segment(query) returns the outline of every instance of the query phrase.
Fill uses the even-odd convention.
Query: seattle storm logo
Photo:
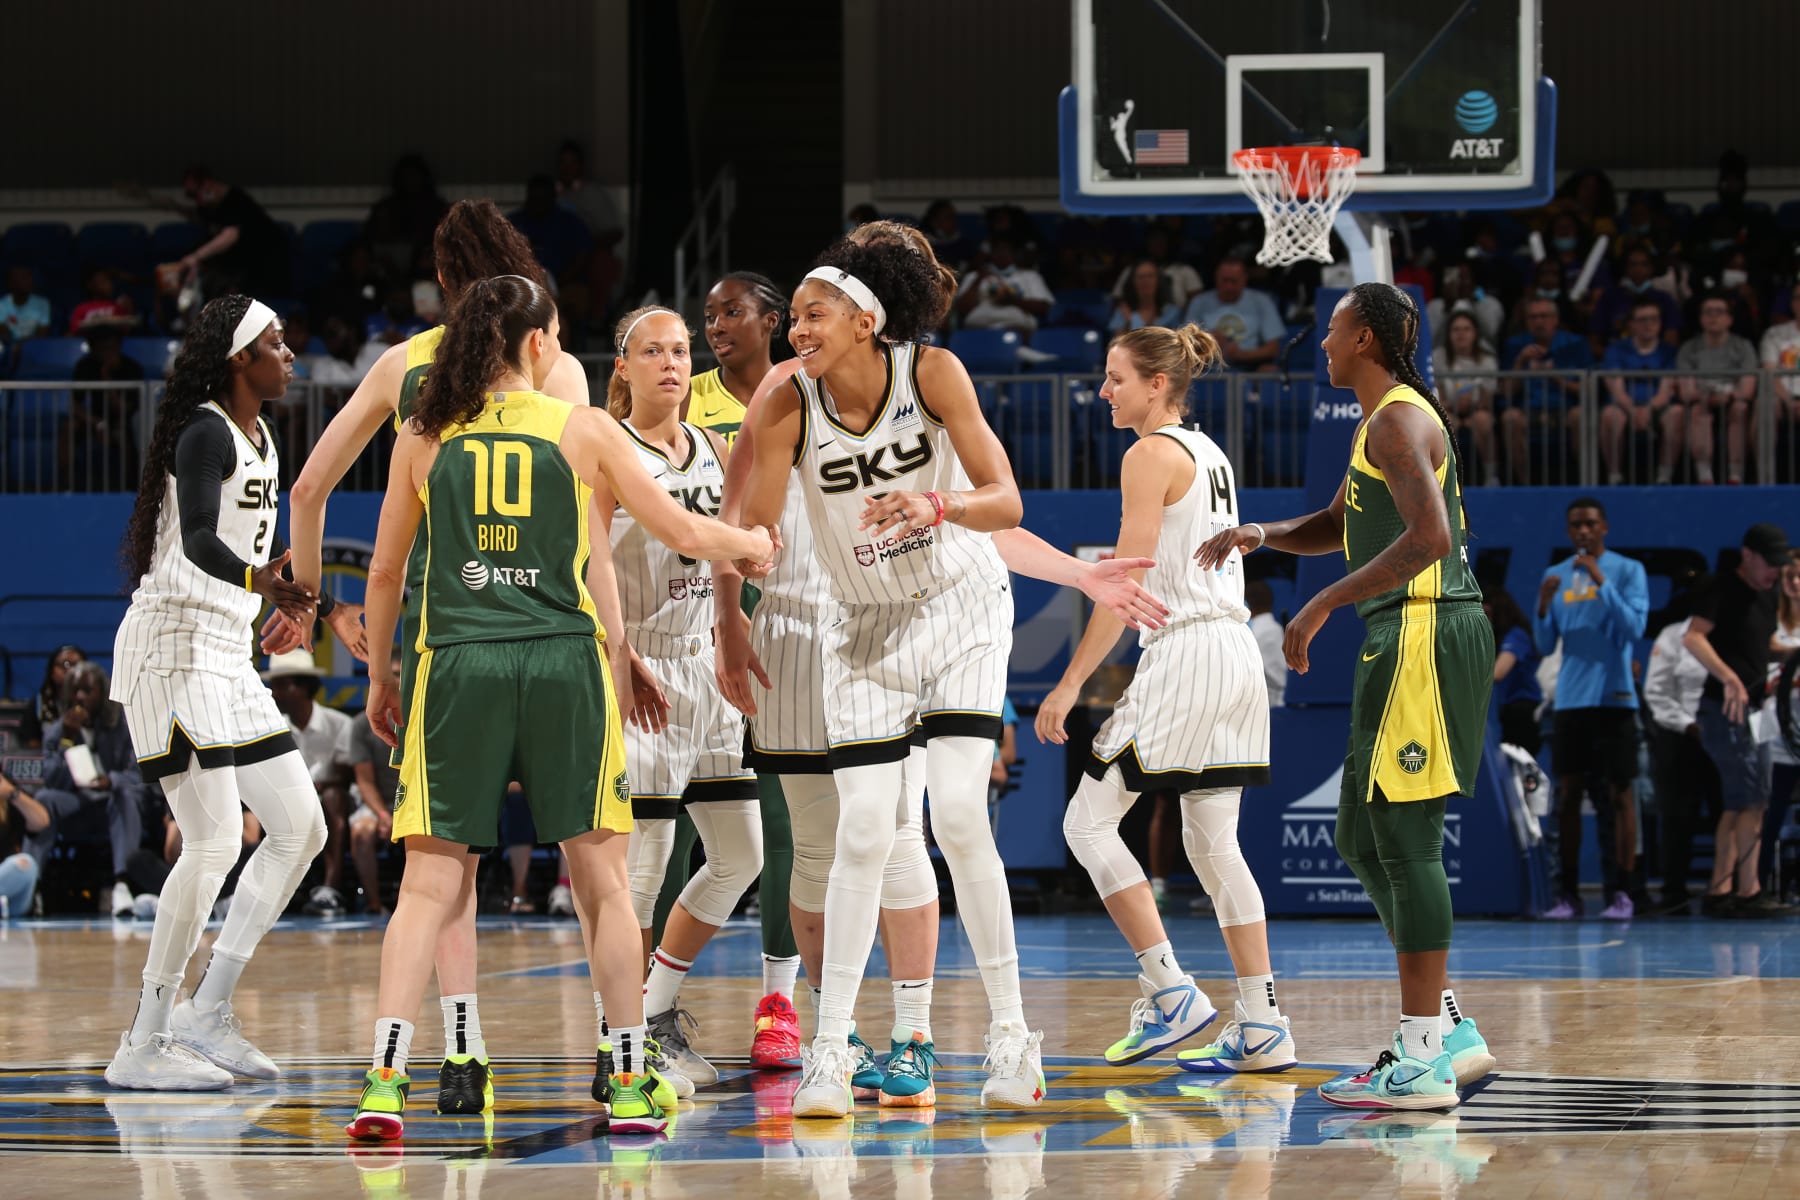
[[[1428,758],[1427,751],[1416,741],[1410,741],[1397,752],[1398,765],[1406,774],[1418,774],[1425,768]]]

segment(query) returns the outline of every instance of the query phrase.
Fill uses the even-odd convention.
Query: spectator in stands
[[[187,202],[173,207],[209,229],[208,240],[176,263],[183,282],[201,273],[204,293],[211,297],[234,291],[275,298],[291,293],[291,257],[287,236],[271,217],[242,187],[221,182],[205,166],[192,166],[184,173],[182,186]]]
[[[1666,911],[1685,910],[1691,898],[1687,884],[1692,865],[1694,836],[1704,813],[1718,809],[1719,776],[1701,743],[1697,712],[1708,670],[1683,644],[1690,625],[1691,593],[1679,592],[1670,600],[1671,621],[1655,638],[1642,689],[1648,714],[1652,773],[1661,824],[1663,890],[1660,905]]]
[[[1616,195],[1611,179],[1602,171],[1589,168],[1577,171],[1568,177],[1557,191],[1556,205],[1574,215],[1581,225],[1591,230],[1597,236],[1617,237],[1618,231],[1614,220],[1617,212]]]
[[[1510,325],[1515,334],[1529,329],[1528,311],[1531,304],[1539,299],[1550,300],[1558,310],[1559,324],[1566,329],[1581,328],[1579,320],[1569,300],[1562,276],[1562,265],[1553,257],[1546,257],[1531,268],[1531,285],[1520,296],[1514,307]]]
[[[73,390],[70,413],[59,429],[59,457],[64,485],[78,491],[116,491],[136,489],[138,482],[136,416],[142,395],[136,388],[96,388]],[[96,327],[89,332],[88,350],[71,370],[74,381],[142,384],[146,374],[139,362],[123,354],[121,332],[114,327]]]
[[[1682,443],[1682,426],[1687,414],[1676,400],[1677,385],[1672,374],[1657,378],[1604,377],[1608,400],[1600,412],[1600,448],[1609,486],[1626,482],[1624,447],[1626,434],[1649,436],[1654,426],[1662,432],[1663,448],[1656,474],[1657,484],[1671,483]],[[1639,295],[1632,307],[1627,336],[1619,338],[1606,348],[1601,367],[1623,371],[1673,371],[1678,353],[1662,336],[1662,314],[1667,298],[1658,292]]]
[[[0,921],[30,915],[40,873],[36,860],[19,848],[30,829],[48,824],[49,817],[35,800],[0,772]]]
[[[48,815],[48,823],[28,834],[24,848],[42,866],[57,841],[110,841],[114,881],[108,910],[116,916],[131,915],[136,900],[128,881],[128,861],[142,838],[142,806],[145,788],[121,704],[109,698],[109,676],[97,663],[83,662],[70,671],[65,682],[65,706],[59,718],[44,730],[44,781],[35,798]]]
[[[1545,697],[1537,675],[1543,658],[1537,651],[1529,621],[1511,593],[1502,588],[1495,588],[1484,597],[1484,606],[1492,626],[1496,643],[1496,654],[1493,673],[1494,687],[1492,702],[1497,713],[1502,741],[1523,748],[1535,756],[1540,752],[1542,742],[1539,715]]]
[[[32,269],[28,265],[16,264],[7,269],[7,293],[0,296],[0,348],[51,332],[52,312],[48,299],[33,292],[34,282]]]
[[[584,148],[575,140],[565,140],[557,151],[556,188],[559,205],[578,215],[593,239],[593,253],[590,261],[589,280],[593,310],[598,314],[609,309],[622,274],[622,264],[616,250],[625,234],[623,218],[609,188],[589,179]]]
[[[333,316],[339,317],[360,329],[368,318],[379,309],[389,288],[388,280],[376,262],[372,246],[366,238],[356,237],[344,245],[332,278],[308,303],[322,325]]]
[[[1513,483],[1529,484],[1528,433],[1532,424],[1566,427],[1570,439],[1577,437],[1580,426],[1580,380],[1578,376],[1554,373],[1586,370],[1593,366],[1593,355],[1586,339],[1562,328],[1561,309],[1554,297],[1538,295],[1524,301],[1526,331],[1509,339],[1501,360],[1508,370],[1543,374],[1542,379],[1508,380],[1509,405],[1500,415]]]
[[[1555,261],[1561,270],[1561,286],[1577,320],[1577,327],[1584,327],[1597,299],[1612,283],[1612,275],[1603,256],[1580,297],[1575,296],[1574,289],[1586,267],[1595,239],[1573,212],[1565,210],[1554,215],[1551,221],[1546,261]]]
[[[1498,365],[1491,346],[1482,336],[1475,312],[1461,308],[1450,315],[1444,343],[1433,352],[1434,374],[1440,396],[1458,427],[1468,427],[1474,446],[1474,460],[1480,464],[1483,482],[1490,487],[1500,483],[1495,431],[1494,394],[1496,380],[1492,375],[1462,374],[1458,372],[1495,372]]]
[[[1054,296],[1039,272],[1018,265],[1015,258],[1015,246],[1011,236],[997,235],[989,240],[987,261],[964,275],[955,304],[963,325],[971,329],[990,328],[1012,329],[1028,337],[1035,330],[1054,302]]]
[[[594,239],[580,217],[558,203],[555,183],[549,175],[541,174],[528,179],[524,206],[508,215],[510,221],[530,242],[535,255],[555,285],[564,329],[570,332],[584,328],[591,308],[588,275],[593,256]]]
[[[1499,344],[1506,311],[1500,299],[1475,284],[1473,272],[1467,262],[1451,262],[1444,267],[1438,294],[1427,303],[1427,319],[1437,346],[1444,346],[1447,337],[1449,317],[1460,311],[1469,313],[1475,321],[1481,341],[1491,348]]]
[[[432,172],[422,156],[407,153],[397,160],[391,171],[389,191],[373,205],[365,221],[365,231],[377,257],[393,275],[411,279],[419,269],[430,262],[432,240],[436,227],[448,209],[448,204],[438,192]]]
[[[1249,626],[1257,642],[1262,661],[1270,708],[1284,707],[1288,672],[1283,646],[1284,628],[1273,612],[1273,591],[1265,580],[1250,580],[1245,585],[1245,603],[1251,614]]]
[[[84,278],[84,301],[72,310],[69,328],[70,336],[87,336],[99,329],[126,330],[136,325],[138,318],[131,298],[117,294],[113,273],[105,268],[92,268]]]
[[[1038,235],[1033,222],[1024,208],[1016,204],[1002,204],[988,207],[984,213],[985,228],[984,239],[977,251],[978,255],[990,254],[992,241],[1003,236],[1012,240],[1016,260],[1020,267],[1037,271],[1039,265],[1039,246]]]
[[[1726,483],[1736,485],[1744,482],[1751,407],[1756,391],[1757,352],[1747,340],[1731,332],[1733,309],[1730,296],[1716,291],[1703,295],[1699,310],[1701,333],[1681,346],[1677,361],[1678,369],[1712,374],[1681,379],[1679,396],[1688,409],[1687,439],[1697,482],[1705,486],[1715,483],[1715,421],[1722,418],[1726,427]]]
[[[1744,249],[1753,267],[1759,269],[1769,266],[1773,248],[1780,243],[1767,209],[1753,209],[1746,203],[1748,167],[1746,156],[1732,149],[1721,154],[1716,190],[1717,200],[1702,210],[1693,227],[1690,239],[1696,269],[1703,275],[1718,278],[1732,249]]]
[[[1172,232],[1164,225],[1153,224],[1145,231],[1143,257],[1121,272],[1113,290],[1114,295],[1123,299],[1129,295],[1133,276],[1145,260],[1153,263],[1165,278],[1171,303],[1177,306],[1177,319],[1191,300],[1203,290],[1200,274],[1192,265],[1174,259]],[[1174,322],[1153,321],[1148,324],[1167,325]]]
[[[325,348],[325,353],[314,357],[310,364],[311,378],[315,383],[338,387],[353,387],[361,381],[388,347],[386,341],[367,341],[363,335],[364,324],[360,322],[353,324],[341,316],[334,315],[325,321],[320,339]]]
[[[1170,279],[1153,259],[1145,258],[1137,263],[1123,279],[1123,287],[1115,294],[1116,306],[1108,324],[1109,332],[1116,334],[1149,326],[1173,327],[1180,321],[1181,311],[1174,300]]]
[[[1760,360],[1763,368],[1783,372],[1771,376],[1772,394],[1768,402],[1777,404],[1777,420],[1784,419],[1795,431],[1800,431],[1800,281],[1792,289],[1790,300],[1790,320],[1770,326],[1761,339]]]
[[[392,766],[388,747],[377,738],[369,721],[352,719],[346,759],[352,771],[355,791],[359,803],[348,819],[351,856],[357,872],[364,914],[380,916],[388,913],[380,887],[376,856],[379,846],[391,840],[392,810],[399,780],[399,769]],[[400,684],[400,657],[395,655],[392,668],[395,687]]]
[[[322,681],[318,667],[308,651],[296,650],[271,657],[269,668],[261,673],[279,710],[289,718],[292,733],[311,776],[327,822],[328,838],[323,852],[324,876],[322,883],[313,888],[303,910],[310,916],[337,916],[345,912],[340,887],[344,853],[344,838],[349,810],[348,791],[351,717],[315,700]]]
[[[1561,864],[1561,900],[1545,916],[1560,920],[1580,915],[1579,875],[1582,797],[1588,792],[1597,812],[1611,811],[1615,836],[1612,846],[1603,845],[1604,893],[1610,902],[1600,915],[1613,919],[1631,918],[1641,889],[1636,872],[1637,823],[1633,784],[1638,768],[1637,698],[1631,650],[1644,631],[1648,610],[1647,575],[1641,562],[1605,549],[1608,523],[1602,502],[1585,496],[1572,502],[1566,511],[1567,531],[1576,553],[1546,570],[1538,597],[1534,633],[1537,649],[1548,656],[1561,643],[1562,657],[1556,686],[1553,761],[1557,782]]]
[[[1677,343],[1681,322],[1680,306],[1671,294],[1656,287],[1652,281],[1656,273],[1654,258],[1648,248],[1640,246],[1627,250],[1624,259],[1623,277],[1602,294],[1595,306],[1589,329],[1596,353],[1602,353],[1617,340],[1633,335],[1632,316],[1640,300],[1656,304],[1659,311],[1662,336],[1672,343]]]
[[[1717,289],[1731,299],[1733,311],[1732,331],[1747,339],[1754,340],[1763,330],[1762,300],[1760,290],[1752,279],[1748,264],[1748,255],[1742,247],[1732,247],[1727,250],[1716,284]]]
[[[1723,810],[1715,832],[1713,876],[1702,910],[1709,916],[1778,916],[1790,910],[1763,894],[1757,870],[1764,812],[1769,802],[1770,781],[1762,749],[1747,718],[1764,700],[1774,637],[1778,629],[1776,588],[1781,572],[1793,559],[1785,531],[1775,524],[1760,523],[1745,531],[1736,569],[1716,575],[1700,590],[1684,644],[1709,671],[1698,709],[1699,737],[1719,774]]]
[[[38,691],[28,702],[19,724],[17,735],[22,746],[34,750],[42,748],[45,730],[59,720],[63,706],[62,700],[70,672],[87,660],[82,650],[73,644],[66,644],[56,648],[46,661],[44,675]]]
[[[934,252],[940,261],[960,272],[966,269],[978,249],[964,237],[959,222],[959,215],[953,203],[947,199],[937,199],[930,203],[920,219],[919,225],[930,241]]]
[[[1248,288],[1249,268],[1243,258],[1229,257],[1222,259],[1214,272],[1215,288],[1196,296],[1187,307],[1185,318],[1211,333],[1218,342],[1226,364],[1232,369],[1244,371],[1273,370],[1286,329],[1274,300],[1266,293]]]

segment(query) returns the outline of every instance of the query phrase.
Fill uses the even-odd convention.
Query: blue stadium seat
[[[980,210],[972,211],[962,211],[958,213],[958,225],[959,233],[972,249],[979,246],[987,238],[987,224],[985,212]]]
[[[123,340],[122,348],[125,355],[140,363],[149,379],[165,378],[180,344],[178,340],[162,337],[130,337]]]
[[[21,263],[40,268],[51,265],[72,265],[75,259],[74,238],[69,225],[59,222],[34,222],[13,225],[6,230],[4,238],[0,240],[0,257],[15,265]]]
[[[1778,227],[1783,234],[1791,237],[1800,238],[1800,200],[1790,200],[1782,204],[1776,212],[1776,220]]]
[[[1017,351],[1022,342],[1017,331],[993,329],[960,329],[952,334],[948,349],[960,358],[971,373],[1009,374],[1018,373]]]
[[[1050,327],[1041,329],[1032,337],[1031,345],[1034,350],[1058,356],[1054,363],[1036,364],[1034,369],[1079,372],[1094,372],[1100,369],[1105,357],[1106,339],[1098,330],[1089,328]]]
[[[156,264],[175,262],[201,245],[206,239],[205,227],[189,222],[168,222],[155,227],[150,236],[150,247],[152,258]]]
[[[94,222],[83,226],[76,237],[77,258],[83,267],[107,267],[127,274],[142,275],[147,273],[152,265],[149,235],[144,226],[134,222]]]
[[[309,257],[323,260],[327,267],[335,263],[345,245],[362,233],[362,222],[354,220],[321,220],[308,223],[298,236],[299,251]]]
[[[1073,304],[1059,300],[1049,310],[1043,323],[1045,327],[1067,327],[1105,329],[1113,307],[1110,301],[1082,304]]]
[[[30,339],[21,344],[19,350],[20,378],[26,378],[24,371],[36,369],[53,369],[66,372],[56,378],[68,379],[75,365],[87,352],[87,342],[79,337],[47,337]]]
[[[984,405],[992,404],[990,420],[1007,452],[1020,487],[1047,488],[1053,485],[1056,475],[1056,450],[1054,434],[1058,389],[1050,379],[984,383],[990,398]]]

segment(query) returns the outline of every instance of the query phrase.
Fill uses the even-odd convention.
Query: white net
[[[1239,182],[1254,201],[1265,222],[1265,244],[1256,256],[1259,263],[1272,267],[1286,266],[1305,258],[1331,263],[1330,238],[1336,215],[1354,188],[1360,152],[1344,147],[1303,147],[1293,148],[1238,150],[1233,156],[1239,168]]]

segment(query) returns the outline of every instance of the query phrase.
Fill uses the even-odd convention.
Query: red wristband
[[[945,515],[945,506],[942,500],[934,490],[924,493],[934,510],[935,518],[931,526],[937,526],[943,522]]]

